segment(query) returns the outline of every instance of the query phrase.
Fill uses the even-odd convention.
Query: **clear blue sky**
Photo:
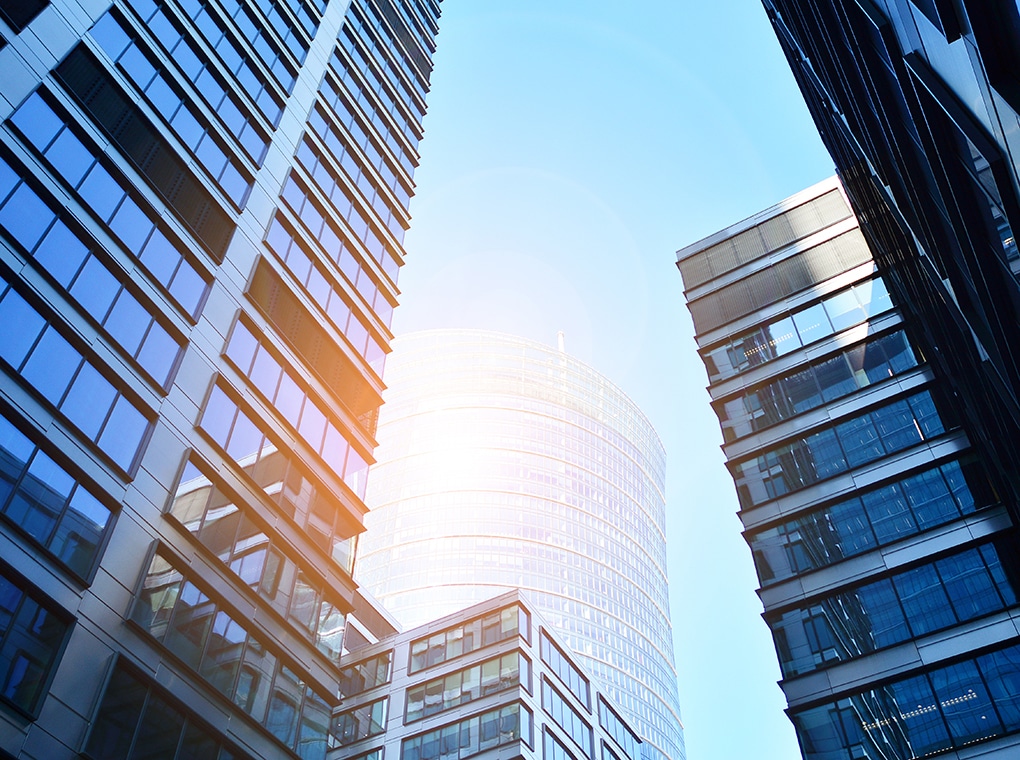
[[[741,537],[733,486],[723,465],[718,426],[708,404],[705,373],[696,352],[674,251],[830,176],[832,170],[758,0],[646,0],[640,3],[592,0],[445,0],[415,199],[394,332],[439,327],[475,327],[499,330],[555,344],[557,330],[566,332],[566,349],[619,384],[648,415],[664,442],[669,460],[667,488],[671,599],[677,667],[689,760],[790,760],[799,756],[792,728],[784,714],[773,644],[763,621],[749,552]]]

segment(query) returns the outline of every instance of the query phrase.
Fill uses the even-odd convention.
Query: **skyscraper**
[[[0,537],[0,756],[29,758],[323,757],[337,689],[344,622],[355,601],[350,548],[361,523],[399,266],[438,18],[437,0],[125,0],[92,3],[0,1]]]
[[[951,389],[974,446],[980,449],[1005,503],[1013,510],[1020,493],[1020,454],[1014,443],[1020,436],[1020,259],[1013,231],[1020,222],[1016,124],[1020,110],[1020,11],[1015,1],[951,2],[940,0],[868,3],[844,0],[820,3],[797,0],[765,0],[764,4],[877,261],[939,379]]]
[[[664,454],[660,440],[646,418],[619,388],[585,365],[560,351],[531,341],[483,331],[436,330],[400,337],[387,368],[387,400],[380,417],[378,463],[372,472],[366,533],[359,538],[357,579],[405,625],[415,626],[515,587],[521,589],[588,670],[605,685],[607,693],[642,737],[644,757],[683,758],[667,592],[665,541]]]
[[[1020,750],[1020,644],[1016,622],[1020,570],[1010,509],[980,448],[973,446],[957,396],[934,372],[909,318],[888,286],[889,276],[877,265],[837,182],[832,179],[679,251],[678,259],[699,348],[708,371],[712,403],[722,426],[727,463],[736,485],[742,521],[761,585],[759,590],[783,674],[782,685],[805,760],[905,760],[944,753],[948,757],[1015,757]]]

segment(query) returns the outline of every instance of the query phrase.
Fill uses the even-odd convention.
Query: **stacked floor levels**
[[[954,397],[935,377],[878,269],[838,184],[832,179],[680,251],[677,257],[725,442],[724,450],[737,490],[745,536],[754,556],[767,622],[775,639],[790,714],[807,760],[906,759],[942,753],[947,757],[1016,757],[1020,745],[1020,623],[1017,538],[1009,510],[989,478],[983,458],[968,442]]]
[[[324,757],[338,682],[345,618],[353,608],[352,547],[360,525],[389,332],[438,14],[434,0],[3,0],[0,4],[0,756],[25,758]]]
[[[471,757],[494,760],[640,760],[642,743],[594,679],[539,615],[537,609],[520,591],[511,591],[414,629],[388,636],[344,656],[341,686],[342,705],[333,724],[331,760],[454,760]]]

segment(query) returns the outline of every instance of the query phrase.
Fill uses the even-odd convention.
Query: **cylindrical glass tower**
[[[387,391],[378,429],[378,461],[369,477],[367,531],[360,537],[356,578],[406,626],[416,626],[512,588],[521,588],[597,677],[645,740],[645,757],[676,759],[684,758],[667,595],[663,445],[646,417],[620,389],[592,369],[564,353],[538,343],[496,333],[470,330],[437,330],[412,334],[394,341],[386,372]]]

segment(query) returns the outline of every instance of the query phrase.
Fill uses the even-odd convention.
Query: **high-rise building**
[[[1017,125],[1020,114],[1020,11],[1013,0],[927,0],[860,2],[853,0],[763,0],[769,16],[875,255],[925,349],[934,370],[956,395],[975,446],[980,447],[1012,504],[1020,494],[1020,449],[1012,444],[1020,434],[1020,257],[1013,230],[1020,226],[1020,172]]]
[[[556,760],[584,757],[602,760],[640,760],[641,741],[596,682],[567,649],[524,594],[513,590],[420,627],[387,636],[342,658],[342,709],[337,715],[329,760],[382,760],[389,757],[405,760],[439,760],[474,757]]]
[[[648,420],[623,392],[600,374],[563,352],[531,341],[485,331],[435,330],[398,337],[388,364],[386,403],[380,415],[378,460],[370,481],[368,529],[359,539],[357,579],[405,626],[416,626],[509,589],[521,588],[643,738],[642,756],[678,760],[684,757],[668,605],[665,544],[664,449]]]
[[[708,371],[712,404],[721,423],[727,465],[735,481],[745,537],[754,557],[766,621],[773,635],[783,677],[781,682],[805,760],[906,760],[928,756],[1010,758],[1020,754],[1020,644],[1018,637],[1020,564],[1011,507],[981,449],[972,444],[958,395],[932,370],[930,356],[889,284],[891,278],[876,263],[838,183],[832,179],[677,252],[700,353]]]
[[[438,0],[0,0],[0,673],[0,756],[22,758],[325,757],[331,710],[336,706],[345,618],[357,602],[351,567],[353,537],[360,531],[389,331],[437,25]]]

